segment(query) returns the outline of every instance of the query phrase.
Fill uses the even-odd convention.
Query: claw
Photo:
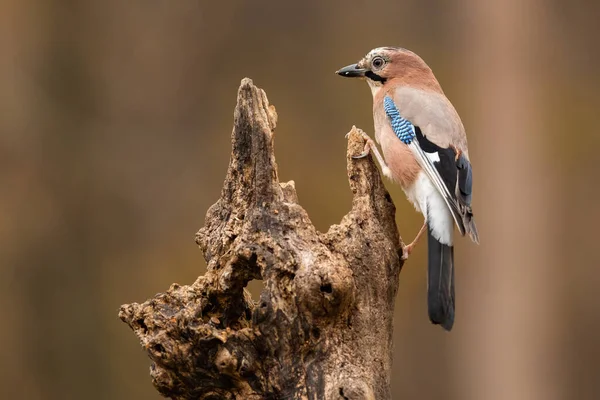
[[[370,143],[367,141],[365,144],[363,151],[364,152],[360,154],[355,156],[352,156],[353,159],[361,159],[369,155],[370,151]]]
[[[403,241],[401,241],[402,253],[402,257],[400,258],[404,261],[407,260],[409,256],[413,250],[416,244],[417,243],[424,232],[427,226],[427,221],[425,221],[420,230],[415,238],[410,244],[406,245],[405,245]]]
[[[413,244],[408,244],[410,245],[403,245],[402,248],[402,255],[401,259],[404,261],[406,261],[409,257],[410,253],[411,253],[413,248]]]
[[[366,139],[370,137],[362,130],[358,128],[354,127],[353,126],[353,130],[357,130],[356,131],[361,137]],[[345,134],[345,137],[347,140],[352,132],[352,130]]]

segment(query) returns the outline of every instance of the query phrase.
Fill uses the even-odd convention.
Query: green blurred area
[[[354,123],[372,135],[371,96],[366,84],[337,77],[333,71],[361,58],[371,47],[402,46],[417,52],[429,63],[466,124],[475,179],[474,206],[482,243],[479,247],[461,239],[456,245],[457,319],[450,335],[428,323],[426,308],[425,246],[418,247],[402,272],[395,316],[394,399],[599,399],[600,257],[597,246],[599,160],[597,117],[600,99],[598,2],[520,1],[307,1],[78,1],[5,0],[0,7],[0,301],[4,313],[0,327],[0,399],[159,399],[148,377],[149,361],[134,335],[117,317],[119,304],[144,300],[176,283],[189,284],[206,269],[193,235],[202,226],[206,210],[218,198],[229,159],[233,109],[240,80],[247,76],[264,89],[279,115],[275,147],[281,181],[295,180],[300,200],[319,230],[325,231],[349,210],[351,198],[345,171],[346,133]],[[399,188],[388,182],[402,236],[410,241],[423,222]],[[261,283],[251,283],[255,294]]]

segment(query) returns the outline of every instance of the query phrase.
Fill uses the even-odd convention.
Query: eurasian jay
[[[431,69],[418,55],[406,49],[390,47],[372,49],[360,62],[341,68],[336,74],[346,77],[357,77],[366,79],[373,96],[373,114],[376,140],[382,146],[383,158],[370,137],[363,133],[366,142],[364,152],[356,158],[365,157],[371,150],[381,167],[383,174],[400,185],[417,210],[424,215],[424,225],[411,243],[403,246],[403,258],[407,258],[426,228],[428,233],[428,311],[431,322],[451,331],[454,322],[455,298],[453,243],[454,223],[462,235],[468,234],[474,243],[478,243],[478,235],[471,207],[472,187],[472,173],[464,127],[455,109],[445,96]]]

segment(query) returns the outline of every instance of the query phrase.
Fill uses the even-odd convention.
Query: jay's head
[[[366,79],[374,95],[383,87],[395,83],[399,84],[420,86],[430,84],[434,82],[437,83],[430,68],[418,55],[406,49],[393,47],[380,47],[372,50],[363,58],[358,63],[349,65],[335,72],[344,77],[350,77]]]

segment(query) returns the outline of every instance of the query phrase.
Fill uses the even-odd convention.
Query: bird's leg
[[[413,241],[408,245],[404,245],[402,242],[402,259],[404,260],[408,259],[408,257],[414,248],[416,244],[422,235],[424,233],[427,226],[427,222],[425,221],[423,225]]]
[[[383,174],[387,177],[391,179],[391,172],[384,159],[378,149],[374,141],[362,130],[357,130],[361,135],[365,141],[365,145],[362,153],[356,156],[353,156],[354,159],[360,159],[365,157],[372,151],[374,155],[382,170]]]

